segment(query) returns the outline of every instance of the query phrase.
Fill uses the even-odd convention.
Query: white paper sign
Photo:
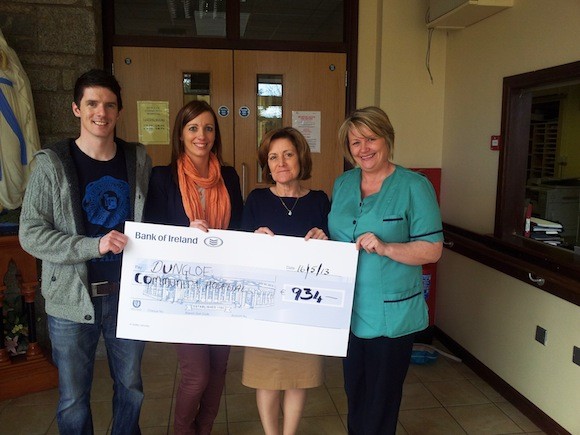
[[[117,337],[164,342],[219,344],[260,347],[332,356],[346,356],[358,255],[354,244],[319,240],[306,241],[302,238],[210,229],[208,234],[194,228],[126,222],[125,233],[129,238],[123,257]]]
[[[292,126],[301,132],[307,141],[310,147],[310,151],[313,153],[321,153],[321,111],[292,111]]]

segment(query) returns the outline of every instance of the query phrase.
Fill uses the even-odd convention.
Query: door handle
[[[246,163],[242,163],[241,167],[242,169],[242,184],[241,189],[242,193],[242,197],[244,200],[245,202],[246,196],[247,176],[247,167]]]
[[[529,280],[539,286],[543,286],[545,283],[545,279],[541,277],[537,277],[535,276],[530,272],[528,275]]]

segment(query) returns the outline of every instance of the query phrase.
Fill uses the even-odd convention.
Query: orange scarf
[[[231,205],[229,195],[222,177],[220,165],[218,158],[212,153],[210,153],[209,167],[209,174],[208,178],[201,177],[189,157],[184,152],[177,161],[177,169],[179,186],[181,193],[182,200],[185,211],[191,222],[197,219],[205,219],[211,228],[218,229],[227,229],[228,227],[231,215]],[[202,205],[198,188],[205,188],[205,211]]]

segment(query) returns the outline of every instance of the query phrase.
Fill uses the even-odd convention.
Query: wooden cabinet
[[[16,235],[0,236],[0,327],[3,319],[2,312],[6,287],[3,282],[8,270],[10,263],[14,263],[17,271],[16,276],[27,313],[27,322],[29,337],[28,348],[26,354],[10,357],[4,345],[4,335],[0,330],[0,402],[27,394],[53,388],[58,385],[58,371],[44,351],[36,341],[36,321],[34,300],[38,285],[37,265],[36,260],[22,249]]]

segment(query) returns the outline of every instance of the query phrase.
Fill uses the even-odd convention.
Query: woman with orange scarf
[[[183,107],[176,116],[172,138],[172,154],[170,166],[153,167],[145,211],[145,221],[153,223],[195,227],[203,231],[210,229],[239,229],[243,205],[238,175],[233,167],[221,165],[221,138],[217,117],[210,105],[202,101],[192,101]],[[229,346],[194,344],[175,344],[182,377],[177,392],[174,422],[175,434],[190,434],[203,435],[210,434],[218,410],[226,374]]]

